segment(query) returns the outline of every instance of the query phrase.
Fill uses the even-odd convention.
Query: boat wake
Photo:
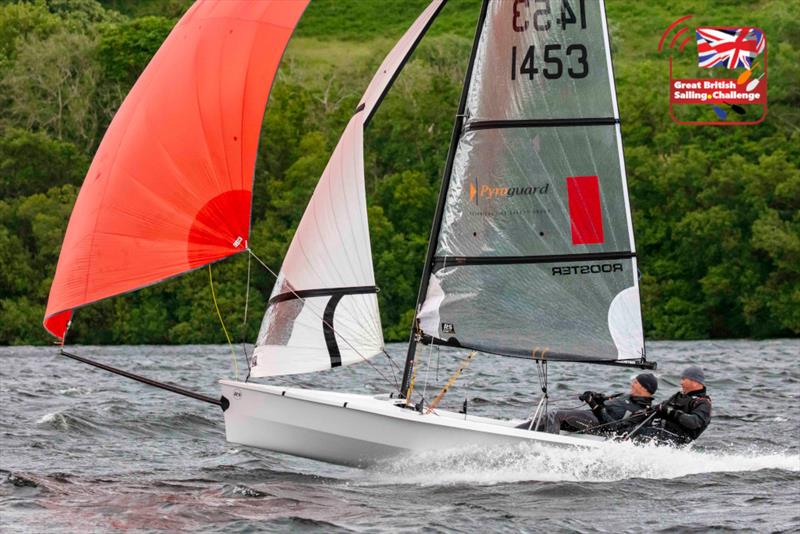
[[[606,482],[637,478],[652,479],[672,479],[696,474],[753,471],[772,469],[800,472],[800,454],[786,452],[746,451],[727,452],[680,449],[662,446],[645,446],[622,443],[608,443],[601,447],[589,449],[562,449],[528,444],[490,449],[482,448],[454,451],[442,451],[413,455],[377,465],[367,472],[368,479],[376,482],[390,480],[394,483],[427,485],[494,484],[530,481],[556,482],[561,481]]]

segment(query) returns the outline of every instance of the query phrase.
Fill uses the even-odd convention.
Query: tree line
[[[676,339],[795,336],[800,334],[800,93],[800,26],[781,2],[764,2],[751,13],[768,36],[770,59],[769,116],[757,127],[681,127],[669,121],[665,81],[656,89],[654,80],[666,79],[664,58],[656,53],[653,39],[675,15],[653,6],[644,23],[634,0],[608,1],[627,170],[640,265],[646,336]],[[112,1],[78,0],[41,0],[0,5],[0,344],[41,344],[51,340],[40,326],[66,223],[89,163],[117,107],[188,4],[184,0]],[[251,244],[256,253],[276,270],[321,172],[362,91],[387,50],[427,2],[423,0],[394,3],[314,1],[304,17],[286,55],[268,105],[256,166]],[[365,150],[370,229],[385,338],[390,341],[407,339],[436,198],[477,14],[476,1],[452,1],[410,61],[368,127]],[[70,335],[70,343],[216,343],[225,341],[211,299],[207,270],[203,270],[78,310]],[[229,329],[253,341],[274,279],[254,266],[246,323],[244,316],[248,259],[242,255],[213,266],[217,299]],[[729,23],[742,15],[735,7],[709,5],[707,11]],[[696,3],[683,1],[674,9],[698,12]]]

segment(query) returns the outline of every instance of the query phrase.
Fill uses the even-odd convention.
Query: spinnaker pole
[[[415,357],[417,342],[417,325],[416,314],[425,298],[432,269],[450,182],[455,157],[465,121],[466,106],[470,82],[479,43],[486,16],[489,0],[483,0],[472,47],[462,89],[461,97],[451,137],[451,141],[441,184],[427,251],[415,307],[415,314],[412,321],[408,352],[407,353],[401,389],[402,396],[406,396],[410,384]]]

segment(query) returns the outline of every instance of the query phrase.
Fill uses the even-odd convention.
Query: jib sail
[[[417,319],[417,332],[423,341],[454,345],[498,354],[581,361],[637,360],[645,356],[635,253],[606,20],[602,0],[487,0],[484,6],[440,200],[440,221],[434,230]]]
[[[251,362],[251,375],[256,377],[317,371],[359,362],[381,353],[384,348],[373,269],[368,225],[364,177],[363,146],[364,127],[405,62],[444,4],[444,0],[433,0],[389,53],[373,78],[331,157],[302,218],[285,258],[266,311]]]

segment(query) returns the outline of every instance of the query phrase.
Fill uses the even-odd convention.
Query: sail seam
[[[324,288],[301,290],[297,290],[290,292],[281,293],[270,298],[268,305],[270,306],[279,303],[291,300],[328,296],[339,296],[378,293],[377,286],[353,286],[351,287],[329,288]]]
[[[491,129],[518,128],[539,127],[559,127],[582,126],[612,126],[620,123],[619,118],[607,117],[594,118],[524,119],[480,120],[468,123],[465,129],[469,131]]]

